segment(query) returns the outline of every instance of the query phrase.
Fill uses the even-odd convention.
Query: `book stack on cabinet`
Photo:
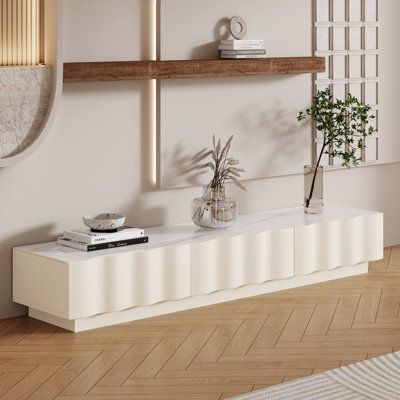
[[[219,43],[218,49],[220,52],[220,59],[237,59],[266,58],[267,56],[266,50],[264,47],[264,40],[239,40],[231,39],[229,40],[220,40]]]
[[[148,238],[145,234],[143,229],[126,226],[124,226],[117,229],[113,232],[94,232],[89,229],[87,229],[65,231],[62,237],[58,238],[58,244],[64,246],[70,247],[82,251],[92,251],[123,247],[146,243],[148,243]]]

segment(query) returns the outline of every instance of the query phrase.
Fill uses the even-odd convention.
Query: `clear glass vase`
[[[192,219],[193,223],[203,228],[220,229],[225,229],[234,225],[237,219],[238,210],[235,200],[226,197],[225,192],[225,187],[221,188],[206,188],[203,197],[195,198],[192,202]]]
[[[305,213],[312,214],[318,214],[322,213],[323,207],[323,169],[322,165],[317,168],[314,166],[308,166],[310,165],[304,167],[304,209]]]

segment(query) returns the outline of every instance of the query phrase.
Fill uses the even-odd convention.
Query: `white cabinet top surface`
[[[85,252],[59,245],[55,242],[16,247],[14,251],[27,253],[66,263],[87,261],[93,258],[140,251],[144,251],[167,246],[199,242],[222,238],[273,230],[297,227],[302,227],[310,225],[366,215],[376,214],[378,212],[333,206],[325,206],[322,214],[314,215],[305,214],[302,207],[240,215],[235,226],[226,230],[211,230],[201,229],[190,222],[186,223],[145,229],[145,234],[149,236],[149,243],[145,244],[91,252]]]

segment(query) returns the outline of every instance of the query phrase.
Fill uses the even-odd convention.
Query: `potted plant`
[[[365,147],[365,139],[377,130],[370,124],[375,117],[371,112],[371,106],[360,102],[356,97],[348,94],[345,100],[334,99],[329,88],[316,93],[311,107],[299,113],[297,117],[298,121],[311,120],[315,125],[318,137],[323,142],[315,165],[304,166],[305,189],[304,198],[304,208],[306,213],[321,213],[323,206],[323,169],[321,162],[323,154],[340,160],[342,166],[348,168],[358,165],[362,159],[362,151]]]
[[[231,146],[233,139],[232,135],[223,147],[220,138],[216,144],[215,136],[213,136],[213,148],[204,154],[203,159],[209,156],[213,157],[211,161],[198,166],[198,169],[209,168],[213,173],[213,177],[209,184],[205,187],[203,196],[192,200],[192,221],[197,225],[203,228],[220,229],[230,228],[236,221],[238,212],[235,200],[226,197],[225,190],[225,183],[232,182],[245,191],[246,189],[240,181],[241,174],[245,171],[239,167],[239,160],[229,156]]]

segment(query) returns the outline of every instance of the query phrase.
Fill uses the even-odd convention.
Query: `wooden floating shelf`
[[[64,63],[64,83],[71,83],[105,81],[142,80],[155,79],[167,79],[190,78],[247,76],[278,75],[312,73],[320,73],[325,71],[325,58],[319,57],[287,57],[283,58],[250,59],[236,60],[207,59],[197,60],[155,61],[131,61]]]

